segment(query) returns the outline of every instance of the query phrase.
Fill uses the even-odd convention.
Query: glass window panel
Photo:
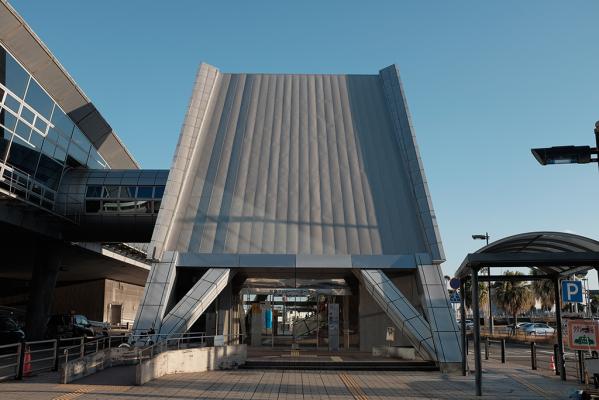
[[[17,119],[14,115],[7,111],[3,109],[1,110],[0,111],[0,124],[4,125],[7,128],[13,131],[16,125]]]
[[[155,189],[154,194],[154,198],[162,198],[164,194],[165,186],[156,186]]]
[[[151,201],[138,201],[137,204],[137,212],[140,213],[151,213]]]
[[[118,212],[118,200],[108,201],[104,200],[102,204],[102,211],[105,212],[109,213]]]
[[[35,114],[27,108],[23,107],[20,115],[23,119],[32,124],[35,116]]]
[[[63,136],[70,140],[71,135],[74,127],[74,124],[62,110],[56,107],[52,117],[52,122],[54,125],[60,132]]]
[[[87,197],[101,197],[102,190],[102,186],[96,185],[91,185],[87,187],[86,196]]]
[[[32,79],[29,85],[25,99],[26,103],[33,107],[36,111],[45,117],[49,119],[51,115],[54,104],[50,98],[40,86]]]
[[[103,196],[101,197],[108,198],[118,198],[119,196],[119,186],[104,186]]]
[[[66,165],[68,165],[70,167],[77,168],[83,166],[81,163],[71,156],[72,155],[67,154],[66,159]]]
[[[134,201],[122,201],[121,199],[120,206],[120,212],[127,213],[135,213],[136,211],[136,202]]]
[[[35,131],[33,131],[30,137],[30,139],[29,141],[35,148],[40,149],[43,143],[44,138]]]
[[[69,147],[68,151],[69,155],[70,155],[82,165],[85,165],[87,161],[88,155],[88,151],[90,150],[86,151],[82,150],[79,146],[72,144]]]
[[[91,145],[89,141],[85,136],[79,129],[79,128],[75,127],[71,141],[75,143],[81,147],[84,151],[88,152]]]
[[[0,64],[0,82],[4,84],[10,90],[18,96],[23,98],[29,79],[29,74],[17,63],[15,59],[2,48],[0,48],[0,57],[4,58],[5,62]]]
[[[31,129],[28,125],[21,121],[19,121],[15,130],[15,133],[25,140],[29,140]]]
[[[69,144],[69,139],[64,137],[61,133],[58,138],[58,144],[65,149],[67,149]]]
[[[56,145],[46,138],[43,143],[42,148],[42,152],[48,156],[51,157],[53,157],[55,151]]]
[[[59,138],[59,134],[58,133],[55,129],[52,128],[48,130],[48,133],[46,137],[46,140],[50,140],[54,143],[58,143]]]
[[[8,163],[25,172],[31,175],[33,175],[35,171],[39,157],[39,153],[28,144],[17,136],[15,136],[8,155]]]
[[[50,188],[57,191],[60,180],[63,168],[63,166],[44,154],[42,154],[39,163],[35,177],[37,180],[43,183]]]
[[[122,186],[121,188],[121,192],[120,197],[123,198],[135,198],[136,190],[137,187],[135,186]]]
[[[44,133],[45,133],[47,126],[47,125],[41,118],[37,118],[34,125],[37,129]]]
[[[105,163],[100,157],[93,147],[92,147],[90,151],[88,162],[87,164],[89,168],[94,169],[106,169],[107,167]]]
[[[14,98],[10,95],[7,95],[4,104],[5,106],[13,111],[18,114],[20,106],[20,102]]]
[[[57,146],[55,150],[54,157],[57,161],[64,162],[66,157],[66,150],[62,149],[61,147]]]
[[[100,211],[101,205],[101,201],[97,200],[87,200],[85,203],[85,211],[88,213],[97,213]]]
[[[6,156],[6,152],[8,148],[8,145],[11,139],[12,135],[12,133],[7,130],[7,129],[0,126],[0,162],[4,161]]]
[[[137,194],[137,198],[146,199],[151,199],[153,195],[152,196],[153,187],[151,186],[139,186],[138,189]]]

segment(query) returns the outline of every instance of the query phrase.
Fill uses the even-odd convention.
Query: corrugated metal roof
[[[274,74],[227,74],[203,63],[199,72],[187,116],[182,130],[153,239],[158,254],[165,250],[205,253],[347,255],[369,255],[429,253],[434,260],[442,260],[443,254],[433,211],[396,68],[392,66],[375,75],[296,75]]]

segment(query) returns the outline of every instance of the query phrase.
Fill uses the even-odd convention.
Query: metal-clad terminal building
[[[444,254],[429,191],[397,67],[393,65],[371,75],[229,74],[204,63],[200,66],[170,171],[140,169],[116,134],[70,76],[11,6],[0,0],[0,228],[11,237],[2,243],[8,261],[0,270],[0,283],[31,282],[0,301],[4,306],[19,296],[27,306],[26,322],[30,333],[43,328],[55,293],[68,293],[68,283],[85,284],[114,281],[145,287],[139,303],[132,306],[135,333],[154,332],[159,339],[194,329],[230,337],[244,333],[253,346],[262,346],[264,332],[296,343],[327,343],[330,349],[355,347],[365,351],[384,344],[412,346],[422,358],[449,369],[462,360],[457,330],[440,267]],[[111,308],[122,310],[114,297],[109,304],[103,299],[97,318],[112,320]],[[328,309],[329,320],[323,325],[320,315]],[[394,327],[398,333],[389,338],[386,328]],[[261,315],[271,315],[265,326]],[[61,308],[69,307],[61,297]],[[23,254],[28,246],[36,250]]]

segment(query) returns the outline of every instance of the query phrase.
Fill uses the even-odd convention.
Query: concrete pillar
[[[26,316],[26,336],[27,340],[37,340],[44,339],[46,331],[46,326],[52,303],[61,261],[62,243],[55,241],[42,239],[38,239],[35,244],[34,262],[30,287]]]

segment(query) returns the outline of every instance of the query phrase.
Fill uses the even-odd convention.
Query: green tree
[[[590,300],[591,310],[592,314],[595,314],[599,312],[599,294],[592,294]]]
[[[503,281],[497,283],[495,291],[496,303],[509,315],[513,316],[515,325],[517,322],[517,315],[522,312],[528,310],[534,303],[534,297],[533,292],[528,284],[522,281]],[[507,271],[503,274],[509,276],[522,275],[522,273],[517,271]]]
[[[486,284],[482,282],[479,282],[479,308],[481,308],[488,303],[488,288]],[[464,286],[465,292],[465,302],[466,308],[472,308],[472,294],[471,279],[467,279]]]
[[[539,300],[541,304],[541,308],[548,311],[552,309],[555,304],[555,297],[554,284],[551,279],[544,279],[542,280],[538,280],[532,281],[531,288],[533,292],[535,298]],[[531,268],[531,275],[544,275],[536,269]]]

